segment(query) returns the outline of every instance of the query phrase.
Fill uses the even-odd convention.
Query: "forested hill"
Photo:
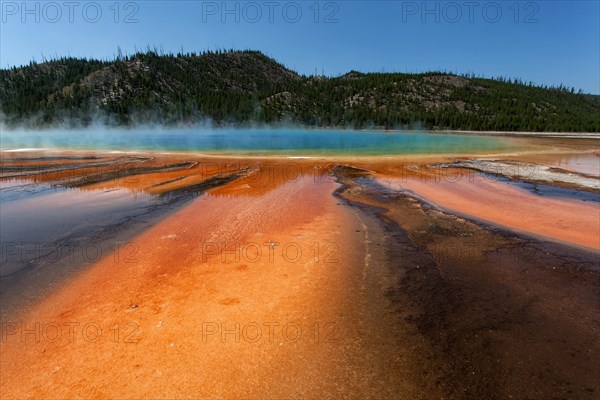
[[[559,131],[600,132],[600,96],[574,93],[574,89],[538,87],[518,81],[460,76],[440,72],[419,74],[350,72],[340,77],[301,76],[259,52],[251,51],[230,51],[195,54],[161,55],[150,51],[110,61],[64,58],[0,71],[0,103],[2,124],[7,127],[43,128],[52,126],[77,127],[98,123],[114,126],[128,126],[157,123],[166,125],[189,124],[209,121],[215,125],[286,124],[290,123],[309,126],[367,128],[403,128],[419,126],[432,129],[521,131]]]

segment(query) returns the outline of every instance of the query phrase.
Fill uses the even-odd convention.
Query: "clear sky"
[[[459,73],[470,72],[485,76],[511,76],[540,84],[557,85],[561,83],[595,94],[600,94],[600,1],[471,1],[295,1],[277,0],[255,1],[95,1],[1,1],[0,63],[3,68],[49,57],[66,55],[105,58],[114,56],[120,46],[125,54],[150,45],[171,52],[226,48],[260,50],[300,73],[338,75],[350,70],[415,72],[441,69]]]

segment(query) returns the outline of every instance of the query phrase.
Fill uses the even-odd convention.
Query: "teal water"
[[[427,132],[392,132],[370,131],[278,129],[222,129],[148,130],[134,130],[45,131],[29,132],[16,131],[0,133],[0,150],[41,148],[50,149],[148,151],[254,154],[313,155],[340,154],[375,155],[464,153],[509,149],[510,145],[505,138],[455,134],[442,134]]]

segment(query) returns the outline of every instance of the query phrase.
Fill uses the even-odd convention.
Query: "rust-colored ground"
[[[71,398],[82,397],[157,398],[249,398],[386,397],[400,392],[413,399],[420,383],[412,360],[388,350],[396,345],[385,340],[405,333],[380,330],[390,310],[380,287],[368,287],[364,280],[374,272],[364,270],[364,233],[355,214],[330,195],[337,186],[330,177],[303,167],[293,174],[273,164],[263,173],[211,192],[132,240],[119,254],[112,254],[70,280],[28,312],[4,322],[5,334],[1,349],[1,385],[3,398]],[[140,186],[150,182],[140,179]]]
[[[34,305],[13,315],[3,315],[0,349],[0,398],[435,398],[545,398],[552,393],[561,397],[592,398],[598,394],[598,356],[597,269],[592,262],[599,248],[598,203],[568,198],[543,197],[509,184],[476,176],[471,179],[452,179],[459,171],[445,171],[441,182],[426,164],[451,161],[451,157],[408,157],[401,159],[243,159],[181,155],[125,155],[64,153],[47,160],[28,154],[1,158],[3,187],[24,182],[45,183],[81,190],[104,191],[120,188],[156,196],[193,196],[181,209],[135,235],[116,251],[52,286]],[[509,231],[503,233],[452,215],[465,215]],[[511,236],[510,232],[524,232],[553,240],[549,243]],[[422,199],[446,209],[446,213],[428,208]],[[340,164],[365,170],[343,169]]]
[[[600,208],[597,202],[558,198],[537,195],[527,190],[493,178],[469,175],[461,175],[457,172],[455,180],[450,175],[441,180],[414,176],[406,179],[388,178],[381,178],[382,184],[397,188],[410,190],[427,201],[459,214],[470,216],[483,221],[503,226],[509,229],[598,250],[600,246]]]

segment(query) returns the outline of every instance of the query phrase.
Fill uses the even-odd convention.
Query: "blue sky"
[[[260,50],[300,73],[336,75],[352,70],[416,72],[442,69],[460,73],[471,72],[486,76],[512,76],[540,84],[557,85],[561,83],[595,94],[600,94],[600,6],[598,1],[415,1],[227,1],[70,1],[66,0],[29,2],[1,0],[0,63],[3,68],[57,55],[83,56],[101,58],[113,57],[119,45],[125,53],[149,46],[162,47],[166,51],[200,51],[206,49],[228,48]]]

